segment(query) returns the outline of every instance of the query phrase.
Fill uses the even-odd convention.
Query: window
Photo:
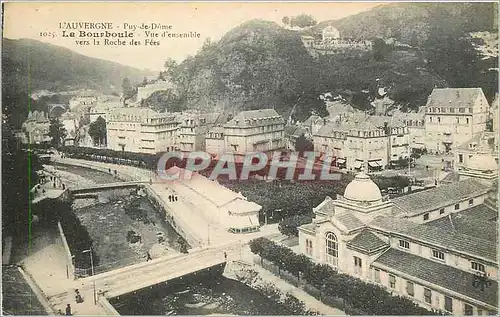
[[[473,113],[473,108],[469,108],[469,113]]]
[[[469,124],[469,118],[466,118],[466,124]]]
[[[337,267],[338,263],[338,245],[336,236],[332,232],[328,232],[326,235],[326,257],[327,263],[336,267]]]
[[[429,122],[432,123],[432,117],[429,117]]]
[[[459,112],[461,113],[465,113],[465,108],[459,108]]]
[[[432,253],[432,257],[440,260],[444,261],[445,257],[444,252],[436,250],[433,250]]]
[[[380,270],[378,269],[374,269],[374,278],[375,282],[380,283]]]
[[[485,273],[485,266],[482,264],[475,262],[471,262],[471,266],[472,270]]]
[[[361,258],[354,256],[354,260],[355,274],[361,274],[362,262]]]
[[[437,117],[438,123],[442,122],[440,121],[440,117]]]
[[[454,208],[455,210],[459,210],[460,206],[459,204],[455,204]]]
[[[396,286],[396,276],[392,275],[389,275],[389,285],[391,288],[395,288]]]
[[[451,298],[447,296],[445,296],[445,310],[449,312],[453,312],[453,303],[452,298]]]
[[[468,203],[469,203],[469,206],[472,206],[474,201],[473,199],[470,199]]]
[[[439,212],[440,214],[441,215],[445,213],[445,209],[443,208],[441,208]]]
[[[432,302],[432,293],[430,289],[425,288],[424,291],[424,299],[426,303],[431,304]]]
[[[402,248],[409,249],[409,242],[404,240],[399,240],[399,246]]]
[[[424,222],[425,221],[429,219],[429,213],[427,213],[423,215]]]
[[[450,113],[454,113],[454,108],[450,108]]]
[[[408,295],[413,297],[414,295],[414,284],[412,282],[408,281],[407,280],[406,286],[406,290]]]
[[[473,306],[472,306],[468,304],[464,303],[464,315],[473,315]]]

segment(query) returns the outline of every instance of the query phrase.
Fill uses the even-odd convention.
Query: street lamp
[[[87,250],[82,251],[82,254],[89,253],[90,253],[91,267],[92,276],[94,276],[94,265],[93,260],[92,249],[91,247]],[[96,306],[96,293],[95,280],[93,280],[93,291],[94,303]]]

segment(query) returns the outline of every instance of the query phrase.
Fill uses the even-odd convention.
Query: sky
[[[178,3],[173,2],[167,3],[109,3],[30,3],[5,3],[4,37],[12,39],[28,38],[68,48],[84,55],[109,60],[141,69],[161,70],[167,57],[180,61],[189,55],[195,55],[207,38],[218,40],[231,29],[249,20],[261,19],[281,23],[283,16],[293,16],[303,13],[309,14],[319,21],[338,19],[361,12],[382,4],[371,2],[362,3],[318,2],[287,2],[231,2],[207,3],[200,2]],[[114,32],[124,32],[125,23],[135,25],[158,23],[171,26],[170,33],[182,33],[193,32],[201,34],[199,38],[161,38],[161,30],[158,39],[150,39],[160,45],[145,45],[145,30],[127,31],[134,32],[134,39],[141,41],[141,45],[130,45],[130,39],[125,40],[125,45],[105,45],[101,39],[98,45],[94,45],[93,39],[83,39],[78,37],[80,29],[74,30],[66,30],[66,36],[72,31],[76,31],[77,38],[63,37],[63,30],[59,25],[65,22],[101,22],[112,23]],[[81,40],[89,40],[89,45],[82,45]],[[100,32],[102,30],[86,30]]]

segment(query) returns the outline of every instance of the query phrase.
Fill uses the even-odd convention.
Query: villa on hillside
[[[313,210],[315,217],[311,223],[299,227],[299,251],[317,263],[329,265],[339,272],[382,286],[395,295],[403,296],[428,309],[436,309],[455,315],[496,315],[498,311],[498,277],[497,236],[498,206],[495,195],[490,195],[491,183],[484,183],[474,178],[470,178],[424,191],[406,195],[391,200],[383,196],[375,183],[361,171],[346,188],[343,195],[337,195],[336,200],[328,197]],[[483,282],[483,288],[476,286]]]
[[[349,50],[354,51],[368,51],[372,50],[372,42],[367,40],[359,40],[345,37],[341,37],[341,34],[339,30],[332,26],[328,26],[322,30],[320,37],[307,35],[301,37],[304,46],[314,55],[324,55],[344,53]]]

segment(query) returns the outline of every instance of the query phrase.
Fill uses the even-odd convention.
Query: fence
[[[68,244],[62,227],[60,222],[58,222],[58,227],[60,235],[61,238],[66,252],[67,260],[67,274],[68,278],[75,279],[75,270],[73,262],[73,258]]]

